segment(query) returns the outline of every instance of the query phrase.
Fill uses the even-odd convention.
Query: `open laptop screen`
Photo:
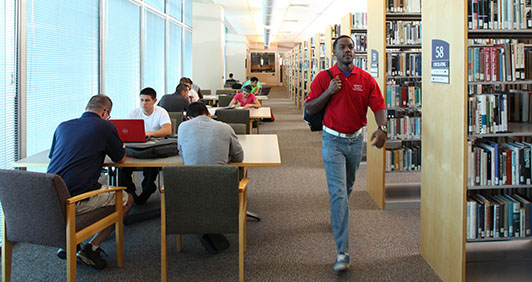
[[[145,136],[144,123],[144,119],[113,119],[115,120],[110,120],[115,126],[117,130],[119,136],[122,142],[145,142],[146,140]]]

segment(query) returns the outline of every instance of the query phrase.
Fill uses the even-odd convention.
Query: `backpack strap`
[[[331,74],[330,69],[328,69],[326,70],[331,80],[333,79],[332,72]]]

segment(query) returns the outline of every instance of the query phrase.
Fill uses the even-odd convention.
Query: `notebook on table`
[[[110,120],[115,126],[117,130],[118,134],[123,143],[132,142],[146,142],[146,139],[144,125],[144,119],[115,119],[114,120]]]

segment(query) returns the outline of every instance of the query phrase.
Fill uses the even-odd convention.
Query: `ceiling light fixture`
[[[264,45],[265,49],[268,49],[270,44],[271,32],[271,25],[273,8],[274,4],[274,0],[264,0],[262,1],[263,5],[263,13],[264,35]]]

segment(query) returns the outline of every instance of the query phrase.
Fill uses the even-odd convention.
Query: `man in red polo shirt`
[[[382,148],[386,140],[386,127],[387,121],[385,104],[380,90],[375,80],[366,72],[353,65],[354,51],[354,41],[348,36],[342,35],[333,42],[333,53],[337,59],[337,63],[330,70],[333,80],[326,71],[320,72],[312,82],[311,89],[305,103],[305,108],[308,114],[318,113],[326,107],[323,123],[322,142],[322,156],[326,173],[330,203],[332,232],[337,248],[337,257],[334,266],[334,271],[343,271],[349,267],[350,261],[348,250],[348,229],[349,207],[348,200],[354,184],[357,170],[362,157],[363,139],[360,129],[367,124],[366,116],[368,106],[374,112],[376,121],[379,127],[371,136],[372,144],[378,148]]]

